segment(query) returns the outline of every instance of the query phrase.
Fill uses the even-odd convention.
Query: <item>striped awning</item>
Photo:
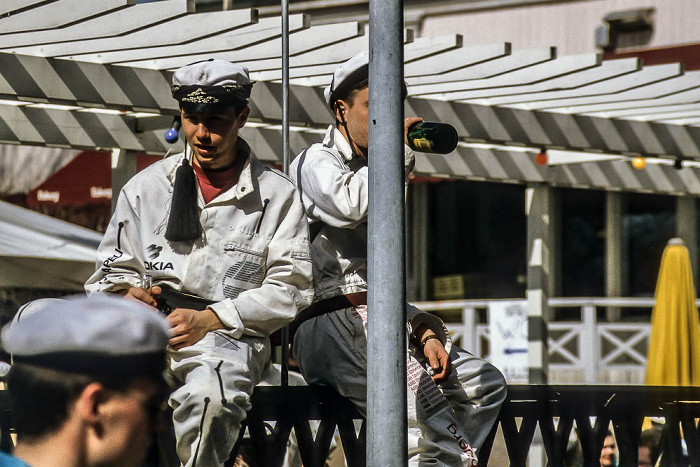
[[[459,146],[451,155],[421,155],[416,162],[415,175],[421,175],[507,183],[546,183],[554,186],[613,191],[629,191],[678,195],[700,195],[700,170],[693,167],[685,167],[681,170],[674,168],[672,164],[649,164],[642,170],[636,170],[627,160],[594,161],[590,162],[558,164],[539,166],[533,158],[522,152]]]
[[[465,45],[459,35],[415,37],[407,30],[404,40],[405,77],[410,94],[405,113],[454,124],[463,144],[448,156],[419,155],[417,168],[420,174],[521,183],[536,181],[565,186],[692,194],[699,192],[695,162],[700,160],[700,71],[685,72],[680,64],[644,66],[640,59],[630,58],[603,61],[600,53],[558,57],[554,47],[520,50],[508,44]],[[258,157],[271,161],[281,160],[281,18],[259,18],[255,9],[197,13],[189,0],[171,0],[139,4],[131,0],[4,0],[0,8],[0,142],[77,149],[122,149],[162,154],[172,147],[161,137],[178,110],[168,91],[171,71],[180,65],[215,56],[247,65],[254,80],[251,123],[243,132]],[[357,52],[368,48],[368,36],[358,22],[312,26],[307,15],[290,16],[290,93],[291,149],[296,152],[317,139],[332,118],[321,94],[336,66]],[[583,152],[577,163],[538,166],[531,157],[542,148]],[[633,170],[629,161],[636,156],[685,161],[681,171],[668,164],[647,164],[644,171]],[[585,153],[619,155],[622,159],[607,161],[585,158]],[[485,143],[499,147],[475,147],[470,143]],[[510,150],[506,147],[529,148],[529,152]]]

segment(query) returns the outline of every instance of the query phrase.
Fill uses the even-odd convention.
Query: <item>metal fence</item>
[[[578,309],[580,318],[576,321],[552,321],[548,322],[549,340],[549,382],[553,384],[575,383],[598,384],[643,384],[646,367],[646,358],[651,328],[650,321],[630,321],[632,310],[649,316],[655,302],[654,298],[627,298],[583,297],[579,298],[549,298],[549,306],[551,310]],[[490,351],[489,306],[499,300],[454,300],[452,301],[424,302],[413,303],[420,309],[437,313],[444,319],[455,343],[461,347],[482,358],[489,359]],[[603,309],[618,309],[622,320],[615,322],[598,321],[597,317],[603,313]]]
[[[616,441],[620,467],[637,467],[639,443],[645,417],[663,418],[666,423],[659,427],[658,449],[662,454],[664,466],[685,467],[700,465],[700,433],[696,421],[700,414],[700,404],[697,388],[688,387],[619,386],[608,385],[511,385],[497,422],[479,453],[479,465],[523,467],[532,466],[566,467],[572,451],[580,451],[580,466],[598,467],[600,455],[607,431],[612,428]],[[334,432],[338,432],[337,443],[342,446],[347,467],[374,466],[365,456],[365,423],[352,404],[335,393],[329,388],[309,386],[305,387],[257,387],[252,397],[253,407],[247,418],[250,436],[245,442],[253,466],[281,466],[290,433],[294,429],[300,455],[304,466],[325,466]],[[538,461],[529,456],[537,444],[542,448],[542,458]]]

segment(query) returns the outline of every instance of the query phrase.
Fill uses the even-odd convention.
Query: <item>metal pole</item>
[[[289,155],[290,151],[289,136],[289,19],[288,0],[281,0],[282,30],[282,123],[283,159],[283,170],[285,174],[289,174]],[[281,382],[282,386],[288,386],[288,369],[289,327],[285,326],[282,330],[281,338],[282,342],[281,357],[282,361]]]
[[[368,226],[368,292],[367,445],[367,466],[407,466],[406,363],[405,276],[404,153],[403,120],[404,109],[402,96],[403,74],[403,4],[401,0],[369,0],[370,55],[369,74],[369,203]]]

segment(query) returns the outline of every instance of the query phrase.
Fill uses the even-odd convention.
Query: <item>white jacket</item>
[[[340,132],[332,124],[328,129],[322,143],[315,143],[294,159],[290,165],[290,175],[297,184],[311,227],[312,235],[317,232],[311,243],[315,296],[314,300],[321,300],[339,295],[367,291],[367,226],[369,181],[367,164],[360,156],[354,155],[351,146]],[[449,352],[451,341],[441,320],[410,305],[406,308],[409,322],[409,332],[424,322],[439,336]],[[405,145],[405,164],[406,176],[413,169],[415,158],[413,151]]]
[[[200,220],[205,234],[195,242],[170,242],[164,239],[176,170],[184,157],[182,153],[153,164],[133,177],[124,187],[119,197],[112,219],[98,250],[97,270],[87,282],[85,287],[87,292],[109,292],[140,285],[143,273],[151,274],[153,285],[166,284],[176,289],[216,301],[211,308],[236,337],[243,335],[266,336],[290,322],[313,298],[311,261],[308,238],[308,229],[302,205],[292,182],[284,175],[250,156],[245,164],[237,184],[205,205],[203,197],[199,191]],[[247,144],[240,139],[239,150],[250,153]]]

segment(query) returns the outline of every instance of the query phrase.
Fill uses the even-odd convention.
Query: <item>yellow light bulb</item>
[[[644,158],[642,157],[635,157],[632,161],[632,165],[635,169],[640,170],[641,170],[646,166],[646,162]]]

